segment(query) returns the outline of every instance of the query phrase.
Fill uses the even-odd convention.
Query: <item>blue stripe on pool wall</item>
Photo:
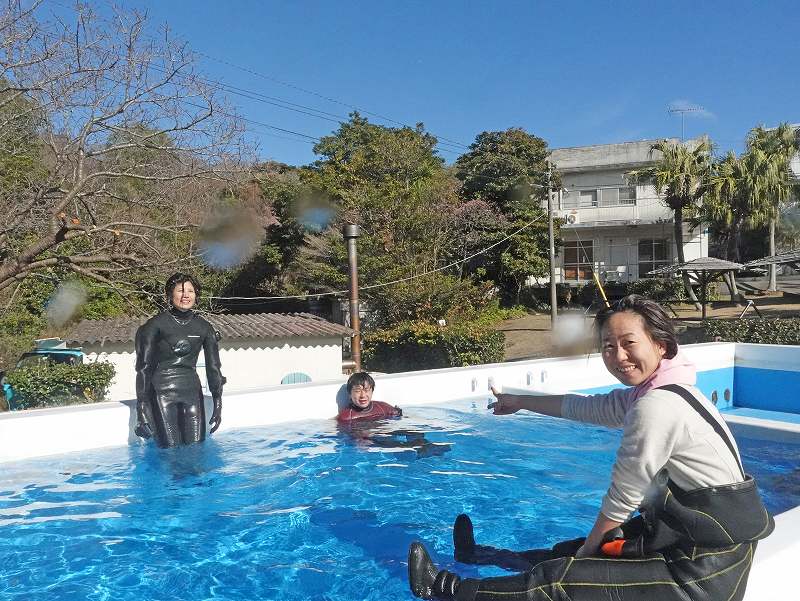
[[[727,367],[713,370],[698,372],[697,377],[697,386],[706,397],[714,402],[719,409],[726,409],[732,407],[736,404],[735,374],[734,367]]]
[[[735,388],[736,406],[758,409],[800,414],[800,372],[746,367],[735,367]]]
[[[734,385],[734,367],[697,372],[697,386],[704,395],[712,401],[716,398],[716,406],[721,409],[726,409],[733,406],[736,395],[736,391]],[[599,394],[606,393],[614,389],[623,388],[622,384],[616,384],[579,390],[578,392],[584,394]],[[800,376],[800,372],[796,375]]]

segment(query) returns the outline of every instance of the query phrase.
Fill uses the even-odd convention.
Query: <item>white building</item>
[[[677,251],[674,238],[673,215],[651,184],[630,184],[625,177],[628,172],[652,165],[662,154],[650,150],[657,140],[644,140],[636,142],[557,149],[552,151],[551,158],[561,175],[563,188],[553,208],[568,221],[561,229],[564,243],[557,256],[557,281],[574,284],[590,281],[594,270],[602,281],[628,282],[644,277],[647,272],[676,261]],[[686,261],[708,255],[708,236],[705,228],[692,229],[684,222],[684,252]],[[697,139],[686,141],[687,146],[697,144]]]
[[[307,313],[282,314],[274,313],[243,315],[211,315],[207,317],[221,336],[219,344],[223,375],[227,378],[224,392],[239,392],[281,384],[340,379],[342,375],[342,358],[343,337],[350,337],[353,330]],[[117,400],[135,398],[135,360],[134,341],[135,331],[147,318],[122,317],[102,320],[85,320],[79,323],[65,339],[70,346],[81,346],[89,363],[98,360],[108,361],[115,365],[116,373],[108,397]],[[205,391],[206,383],[203,353],[198,360],[198,372]]]

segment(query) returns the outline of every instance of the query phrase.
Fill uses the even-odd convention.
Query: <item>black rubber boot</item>
[[[471,563],[475,553],[475,542],[472,522],[467,514],[459,514],[456,519],[453,528],[454,556],[454,560],[464,563]]]
[[[425,599],[439,599],[444,600],[453,599],[461,581],[457,575],[445,570],[439,571],[433,563],[424,547],[421,543],[415,542],[410,546],[408,559],[409,579],[409,585],[412,593],[417,597]]]

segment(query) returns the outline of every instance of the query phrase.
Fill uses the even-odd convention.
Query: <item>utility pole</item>
[[[557,318],[557,292],[555,278],[555,249],[554,230],[552,200],[553,196],[552,191],[552,167],[550,161],[547,161],[547,209],[548,225],[549,247],[550,281],[550,294],[551,316],[551,330],[555,329]]]
[[[351,352],[355,367],[356,372],[361,372],[361,339],[359,309],[357,256],[356,240],[360,235],[360,229],[358,225],[354,224],[348,224],[343,227],[342,233],[347,245],[350,282],[350,298],[349,302],[350,322],[350,326],[353,331],[351,346]]]

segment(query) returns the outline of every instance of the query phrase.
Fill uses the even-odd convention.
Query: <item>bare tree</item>
[[[98,281],[110,283],[126,272],[176,262],[177,235],[195,226],[202,210],[195,195],[218,190],[239,174],[245,151],[242,123],[218,95],[218,89],[198,76],[194,57],[185,45],[173,40],[168,30],[161,30],[157,39],[151,38],[145,14],[119,10],[105,18],[78,4],[72,21],[47,16],[38,4],[26,9],[18,0],[10,0],[0,16],[0,160],[10,161],[35,155],[37,166],[19,170],[13,185],[0,185],[0,291],[40,270],[57,265]],[[186,243],[179,249],[186,255]]]

